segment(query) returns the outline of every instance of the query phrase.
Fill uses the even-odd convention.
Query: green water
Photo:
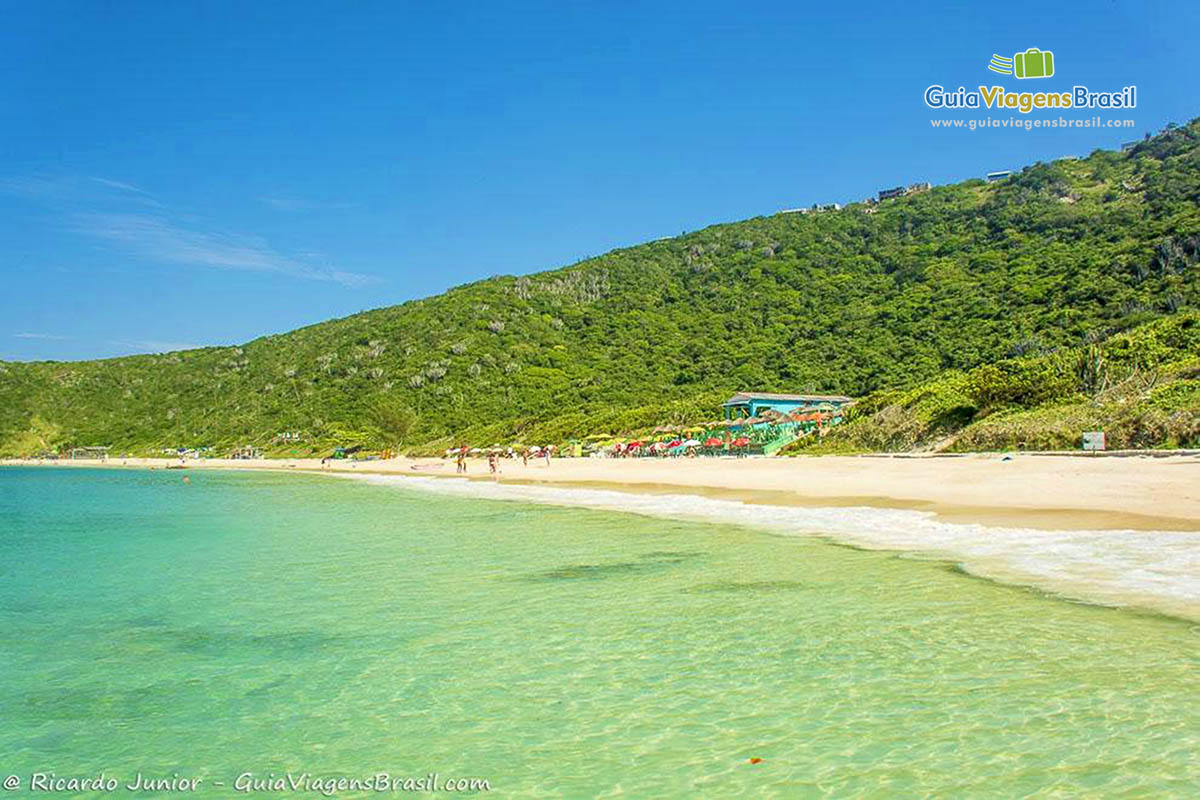
[[[176,472],[46,469],[0,469],[0,774],[53,771],[59,775],[192,775],[231,784],[239,773],[484,777],[504,797],[1195,796],[1200,774],[1200,634],[1187,622],[1067,602],[970,577],[944,565],[737,528],[557,507],[455,498],[311,476],[191,472],[191,486]],[[207,785],[207,796],[234,795]]]

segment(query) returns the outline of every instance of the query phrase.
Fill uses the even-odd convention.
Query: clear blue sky
[[[0,359],[87,358],[247,339],[425,295],[480,278],[554,268],[619,246],[816,202],[849,201],[905,181],[954,182],[994,169],[1092,151],[1200,114],[1194,42],[1200,3],[1008,3],[932,7],[911,3],[564,3],[50,2],[4,3],[0,52]],[[935,131],[921,96],[930,83],[1022,89],[1139,87],[1139,108],[1117,114],[1137,120],[1136,130]],[[1003,78],[985,70],[988,59],[1034,46],[1055,52],[1057,77],[1039,82]]]

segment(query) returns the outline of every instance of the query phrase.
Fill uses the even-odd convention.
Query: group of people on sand
[[[551,465],[552,447],[543,448],[537,451],[523,450],[519,452],[510,447],[505,451],[490,450],[487,454],[487,460],[490,474],[495,475],[499,474],[499,464],[501,458],[515,459],[520,458],[524,466],[528,466],[531,453],[536,457],[544,458],[547,468]],[[466,474],[468,470],[467,458],[470,451],[465,447],[455,448],[456,474]]]

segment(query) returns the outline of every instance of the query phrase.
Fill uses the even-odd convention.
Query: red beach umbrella
[[[714,437],[710,437],[704,442],[705,446],[713,447],[714,446],[719,446],[723,443],[721,439]]]
[[[742,447],[746,446],[750,444],[750,439],[744,437],[740,437],[733,440],[732,445],[736,447]]]

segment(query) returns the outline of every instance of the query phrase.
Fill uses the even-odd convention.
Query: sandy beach
[[[1105,455],[1101,456],[1032,454],[983,454],[952,457],[893,457],[879,456],[770,459],[554,459],[548,464],[543,460],[501,460],[499,476],[491,477],[485,460],[470,459],[467,479],[506,483],[574,486],[654,493],[685,493],[771,505],[812,506],[865,506],[930,511],[947,521],[1060,529],[1200,530],[1200,455]],[[399,458],[385,461],[331,461],[324,468],[318,459],[190,460],[182,463],[189,469],[260,469],[410,475],[462,480],[449,460]],[[0,462],[54,468],[96,467],[159,468],[182,465],[179,459],[129,459],[105,461]]]

